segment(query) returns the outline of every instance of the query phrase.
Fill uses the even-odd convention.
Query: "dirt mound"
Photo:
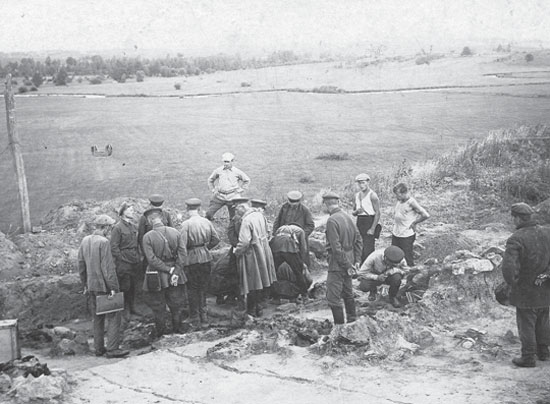
[[[0,280],[8,278],[18,274],[24,262],[24,258],[19,250],[16,245],[1,232],[0,233]]]
[[[426,234],[416,245],[417,250],[419,254],[419,263],[429,258],[434,258],[441,261],[447,256],[459,250],[472,250],[478,245],[477,241],[456,231],[441,233],[439,232]]]

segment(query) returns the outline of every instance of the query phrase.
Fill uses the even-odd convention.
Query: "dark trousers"
[[[276,270],[284,261],[288,264],[292,270],[295,276],[297,284],[304,298],[307,294],[308,287],[303,274],[303,261],[298,253],[282,252],[274,252],[273,255],[274,263]]]
[[[392,245],[400,248],[404,251],[406,263],[410,267],[414,266],[414,262],[413,247],[416,236],[414,233],[411,237],[399,237],[392,235]]]
[[[231,202],[222,200],[215,195],[211,200],[208,208],[205,214],[205,216],[208,220],[212,220],[216,212],[224,206],[227,206],[229,214],[229,218],[232,219],[235,214],[235,208]]]
[[[139,279],[139,273],[141,269],[139,263],[118,262],[116,269],[119,286],[120,291],[124,292],[125,310],[128,314],[133,311],[135,311],[135,297],[139,288],[137,287]]]
[[[394,274],[389,276],[388,276],[384,282],[379,281],[370,279],[364,279],[360,281],[359,290],[366,292],[375,292],[377,287],[383,284],[387,284],[390,286],[389,289],[388,294],[390,298],[396,297],[397,293],[399,290],[401,284],[402,276],[401,274]]]
[[[101,315],[96,315],[96,295],[104,295],[107,293],[89,292],[90,306],[92,312],[93,326],[94,344],[95,352],[98,353],[105,350],[104,336],[105,332],[105,320],[107,320],[107,343],[106,350],[110,351],[118,349],[121,341],[120,329],[121,323],[121,312],[118,312]]]
[[[194,264],[184,267],[185,274],[188,280],[187,285],[189,305],[189,317],[191,322],[196,321],[206,321],[207,308],[206,305],[206,292],[210,276],[211,268],[211,262]]]
[[[546,346],[550,345],[550,330],[549,307],[532,309],[528,308],[516,308],[516,317],[519,337],[521,342],[521,353],[522,357],[534,358],[535,355],[540,346]]]
[[[374,216],[357,216],[356,224],[359,232],[362,238],[363,244],[362,252],[361,257],[361,263],[363,263],[368,256],[375,250],[375,239],[374,234],[367,234],[368,230],[371,228],[374,221]]]
[[[180,332],[181,328],[182,312],[185,301],[185,285],[179,285],[175,287],[171,286],[163,289],[159,291],[147,292],[147,303],[153,312],[157,336],[160,336],[164,334],[166,330],[165,326],[166,318],[166,305],[169,308],[171,316],[173,331],[176,332]]]
[[[327,286],[327,301],[333,312],[333,317],[335,311],[342,311],[342,299],[343,301],[348,323],[356,320],[356,310],[351,277],[347,272],[341,271],[328,271],[326,286]],[[339,323],[344,321],[337,321],[335,316],[335,322]]]

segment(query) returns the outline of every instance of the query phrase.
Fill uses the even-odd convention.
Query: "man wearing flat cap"
[[[378,249],[371,253],[363,263],[360,268],[357,275],[360,282],[359,289],[365,292],[369,292],[369,301],[374,301],[377,297],[377,287],[383,284],[389,285],[389,289],[388,296],[391,304],[397,308],[401,306],[397,296],[401,283],[403,277],[408,269],[405,258],[404,250],[396,246],[390,246],[384,249]]]
[[[78,251],[78,268],[81,281],[84,286],[84,293],[88,296],[92,313],[95,356],[101,356],[105,355],[110,358],[127,356],[128,352],[118,348],[121,341],[121,313],[117,312],[101,315],[96,315],[96,296],[101,295],[113,295],[120,290],[114,262],[112,257],[110,243],[108,237],[115,222],[110,216],[103,214],[97,216],[93,222],[94,230],[93,234],[84,237]],[[105,322],[107,320],[107,347],[104,342]]]
[[[223,165],[214,170],[208,179],[208,186],[212,193],[212,198],[208,209],[205,216],[208,220],[212,220],[216,212],[224,206],[227,206],[230,220],[236,212],[231,201],[234,197],[239,197],[248,187],[251,179],[241,170],[233,166],[234,156],[232,153],[225,153],[222,155]]]
[[[359,189],[355,196],[353,213],[351,214],[357,217],[356,224],[363,241],[361,264],[375,249],[375,230],[380,218],[380,205],[378,195],[370,187],[370,176],[364,172],[356,176],[355,181]]]
[[[120,288],[120,291],[124,292],[125,308],[125,319],[128,320],[131,313],[135,313],[135,295],[137,291],[136,285],[140,269],[140,256],[138,248],[137,235],[137,227],[135,223],[135,214],[134,207],[127,202],[123,202],[118,211],[120,220],[112,229],[110,242]]]
[[[348,322],[356,321],[356,311],[352,285],[352,276],[360,264],[362,244],[361,237],[351,217],[339,208],[339,196],[333,192],[329,192],[322,196],[326,210],[330,215],[327,221],[326,230],[327,249],[329,254],[329,264],[327,278],[327,300],[332,312],[335,326],[340,326],[345,323],[344,306]],[[342,308],[342,298],[345,303]]]
[[[512,219],[516,230],[507,241],[502,266],[502,272],[505,280],[511,287],[510,304],[516,307],[516,317],[519,337],[521,342],[521,357],[511,360],[517,367],[536,367],[536,358],[542,361],[550,361],[550,322],[549,317],[550,295],[550,282],[545,281],[550,277],[550,228],[536,224],[532,217],[534,210],[525,203],[517,203],[512,205],[511,210]]]
[[[206,305],[206,292],[208,285],[211,269],[212,256],[209,250],[213,248],[218,244],[220,240],[212,222],[201,216],[199,212],[201,204],[201,200],[197,198],[190,198],[185,201],[187,209],[190,218],[183,222],[181,232],[181,240],[184,269],[187,279],[187,286],[189,305],[189,325],[194,328],[208,326],[207,310]]]

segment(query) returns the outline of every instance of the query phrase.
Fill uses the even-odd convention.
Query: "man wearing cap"
[[[369,174],[363,173],[356,176],[355,180],[360,190],[355,196],[353,215],[357,217],[356,224],[362,239],[363,243],[361,259],[361,264],[375,250],[375,230],[380,218],[380,205],[378,195],[369,187],[370,179]]]
[[[268,241],[268,237],[267,220],[263,214],[251,208],[248,201],[244,198],[234,199],[236,206],[236,210],[242,218],[238,242],[234,252],[237,257],[237,263],[239,272],[241,295],[246,296],[247,300],[247,310],[248,314],[257,317],[262,316],[262,310],[259,304],[262,290],[271,286],[274,281],[276,281],[276,276],[272,253]]]
[[[357,275],[360,282],[359,289],[365,292],[369,292],[369,300],[372,301],[376,300],[377,294],[377,287],[383,284],[389,284],[389,289],[388,296],[391,304],[397,308],[401,306],[397,296],[403,276],[407,271],[407,267],[403,250],[396,246],[391,246],[384,249],[379,249],[370,254],[360,268]]]
[[[550,361],[550,322],[549,317],[550,295],[550,284],[547,280],[550,276],[550,228],[536,224],[532,217],[534,210],[525,203],[516,203],[511,206],[511,214],[516,230],[507,241],[502,266],[502,272],[505,280],[511,287],[510,304],[516,307],[516,317],[519,337],[521,342],[521,357],[511,360],[517,367],[536,367],[536,357],[542,361]]]
[[[205,295],[210,275],[212,256],[209,250],[213,248],[218,244],[220,240],[216,231],[210,221],[200,216],[199,211],[201,204],[201,200],[197,198],[191,198],[185,201],[188,210],[189,218],[183,222],[181,232],[181,240],[184,269],[187,279],[187,285],[189,305],[189,323],[191,327],[208,326],[206,302],[206,297]]]
[[[290,224],[279,227],[270,241],[270,245],[273,255],[276,271],[282,263],[286,262],[293,271],[299,291],[305,299],[309,286],[306,282],[303,272],[307,255],[307,243],[304,230],[297,224]]]
[[[111,252],[110,242],[107,238],[116,220],[104,214],[96,217],[93,223],[95,228],[94,233],[83,238],[78,251],[78,268],[81,281],[84,285],[84,293],[88,295],[91,307],[93,322],[95,355],[100,356],[105,355],[110,358],[127,356],[128,352],[119,349],[121,338],[120,331],[121,317],[120,312],[111,313],[103,315],[96,315],[96,295],[114,295],[119,289],[116,271]],[[107,319],[107,348],[104,343],[105,321]]]
[[[251,207],[263,213],[264,211],[265,213],[265,208],[267,204],[267,201],[257,198],[252,198],[254,199],[250,199]]]
[[[339,326],[344,324],[344,309],[341,304],[343,299],[348,323],[356,320],[356,311],[352,285],[352,275],[360,264],[362,243],[361,237],[352,219],[339,206],[339,196],[333,192],[329,192],[322,196],[325,207],[330,216],[327,221],[326,230],[327,250],[329,254],[329,263],[327,279],[327,300],[332,312],[335,325]]]
[[[143,236],[143,248],[148,264],[146,276],[143,285],[143,290],[147,292],[147,301],[153,312],[155,319],[155,325],[158,338],[165,333],[165,315],[167,305],[171,315],[173,333],[181,333],[182,310],[185,300],[185,284],[187,280],[183,270],[184,249],[180,233],[175,229],[164,224],[162,211],[161,207],[152,207],[144,212],[152,229]]]
[[[230,219],[232,218],[235,212],[231,199],[237,197],[241,196],[242,192],[248,189],[250,178],[241,170],[233,166],[234,155],[230,153],[225,153],[222,155],[223,165],[214,170],[208,179],[208,186],[213,195],[208,209],[205,215],[208,220],[212,220],[216,212],[224,206],[227,206]]]
[[[146,209],[155,208],[160,208],[161,210],[161,220],[164,225],[170,227],[174,227],[170,214],[166,211],[161,208],[164,203],[164,197],[159,194],[154,194],[149,197],[150,206]],[[140,218],[138,225],[138,242],[139,248],[142,248],[142,244],[143,236],[152,229],[152,228],[144,213]]]
[[[125,312],[127,319],[131,313],[135,313],[134,299],[137,290],[136,283],[140,268],[140,255],[138,250],[137,235],[137,227],[134,221],[134,207],[125,201],[118,210],[118,214],[120,218],[118,222],[112,229],[110,242],[112,255],[114,259],[120,290],[124,292]]]

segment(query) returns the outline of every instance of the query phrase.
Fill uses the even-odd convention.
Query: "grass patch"
[[[347,153],[337,153],[332,152],[328,153],[323,153],[314,158],[318,160],[331,161],[341,161],[350,160],[351,158],[349,154]]]

